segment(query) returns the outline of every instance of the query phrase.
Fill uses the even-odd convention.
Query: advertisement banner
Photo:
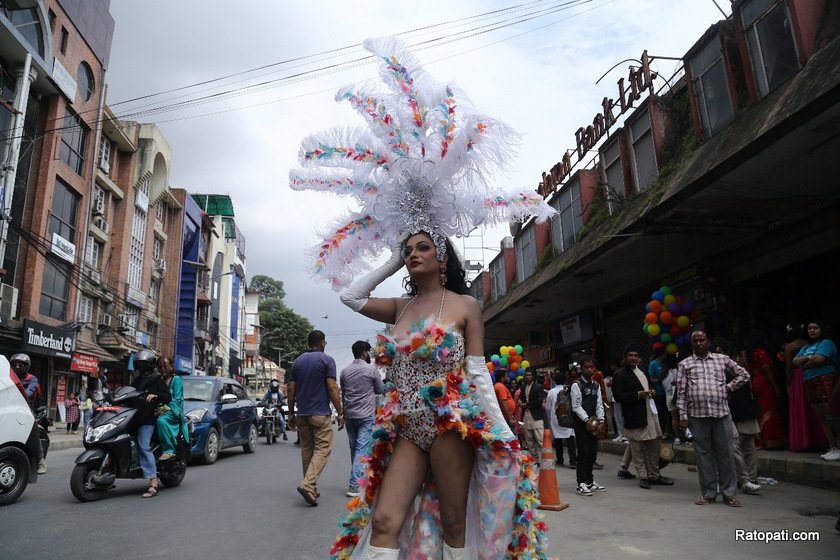
[[[85,354],[75,353],[72,355],[70,367],[71,371],[76,371],[96,375],[98,370],[99,361],[96,357]]]

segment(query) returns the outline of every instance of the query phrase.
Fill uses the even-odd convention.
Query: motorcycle
[[[42,458],[46,459],[48,450],[50,445],[49,431],[50,421],[48,417],[46,405],[41,405],[36,408],[34,415],[36,424],[38,429],[38,433],[42,451]]]
[[[262,430],[269,445],[277,441],[278,436],[282,434],[284,440],[288,439],[287,435],[282,425],[284,423],[281,417],[282,413],[277,403],[273,402],[262,403],[261,416]]]
[[[139,446],[136,436],[137,428],[135,420],[139,408],[143,406],[147,393],[137,391],[134,387],[125,386],[109,397],[109,405],[97,407],[93,416],[85,429],[83,441],[85,449],[77,458],[71,476],[71,491],[79,501],[86,502],[100,499],[114,484],[117,478],[134,479],[144,478],[139,463]],[[188,435],[179,434],[174,458],[164,461],[158,461],[162,451],[156,437],[152,441],[152,452],[155,456],[159,481],[166,487],[177,487],[184,479],[189,451]]]

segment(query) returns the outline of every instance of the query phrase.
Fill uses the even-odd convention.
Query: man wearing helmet
[[[151,450],[151,442],[156,423],[155,409],[159,406],[168,404],[171,400],[171,396],[163,377],[155,369],[157,358],[154,352],[148,349],[143,349],[136,353],[133,360],[134,368],[139,374],[130,385],[140,392],[146,392],[145,406],[139,409],[135,418],[138,424],[138,430],[137,434],[140,451],[140,465],[144,476],[150,480],[150,487],[141,497],[150,498],[158,495],[158,483],[155,458]]]
[[[283,440],[289,440],[286,431],[286,425],[283,413],[281,407],[285,400],[285,396],[280,389],[280,383],[277,379],[273,379],[270,383],[268,390],[261,400],[267,403],[276,403],[279,411],[280,411],[278,415],[280,430],[282,434]]]
[[[29,372],[31,365],[31,359],[26,353],[18,353],[11,356],[9,361],[12,368],[22,385],[24,389],[24,395],[34,414],[41,398],[42,392],[38,378],[33,374]],[[45,451],[41,448],[41,456],[40,456],[37,470],[38,474],[46,474],[47,468],[44,455]],[[49,444],[49,439],[47,436],[47,448]]]

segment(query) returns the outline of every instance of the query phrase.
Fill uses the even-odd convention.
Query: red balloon
[[[665,344],[661,342],[654,342],[652,346],[653,350],[656,350],[660,348],[664,348],[665,346]]]
[[[672,324],[669,329],[669,334],[674,338],[678,337],[683,331],[682,327],[681,329],[677,324]]]
[[[515,348],[510,348],[508,353],[509,353],[510,356],[513,357],[517,355],[517,352]]]
[[[674,317],[672,313],[668,311],[663,311],[659,316],[659,320],[666,325],[670,325],[674,323]]]
[[[662,311],[663,307],[663,303],[657,300],[651,300],[648,305],[650,310],[650,312],[656,313],[657,315]]]
[[[658,320],[658,314],[652,312],[645,315],[645,322],[649,324],[653,324],[657,322]]]
[[[682,296],[676,296],[675,301],[675,302],[681,306],[685,303],[685,298]]]

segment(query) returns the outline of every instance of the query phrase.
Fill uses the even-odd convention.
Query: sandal
[[[170,453],[164,453],[157,459],[160,461],[166,461],[170,460],[174,458],[174,454]]]
[[[742,507],[741,503],[737,498],[733,497],[724,497],[723,500],[724,504],[730,507],[737,507],[735,508]]]
[[[143,494],[142,493],[142,498],[152,498],[157,496],[158,495],[158,491],[157,487],[153,486],[150,486],[148,490]]]
[[[703,496],[702,496],[697,499],[694,502],[695,505],[703,506],[708,505],[711,503],[709,499]]]

